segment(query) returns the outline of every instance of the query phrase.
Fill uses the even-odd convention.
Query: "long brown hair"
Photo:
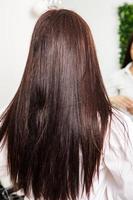
[[[14,98],[5,113],[1,118],[2,124],[0,135],[0,140],[4,139],[7,143],[8,155],[8,162],[9,170],[13,184],[19,188],[23,188],[26,195],[32,190],[35,200],[41,197],[45,200],[65,200],[70,199],[75,200],[79,194],[79,184],[81,177],[79,177],[79,164],[81,163],[83,186],[88,196],[91,188],[94,174],[99,172],[98,171],[104,138],[109,120],[112,114],[110,103],[107,96],[101,75],[91,32],[87,24],[79,15],[74,12],[69,10],[62,9],[60,10],[51,10],[43,14],[39,19],[35,27],[33,34],[25,71],[20,85]]]

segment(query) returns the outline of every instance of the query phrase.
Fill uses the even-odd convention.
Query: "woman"
[[[14,98],[1,118],[2,124],[0,135],[1,144],[3,148],[0,154],[1,163],[1,169],[5,170],[1,179],[2,184],[6,175],[11,179],[8,186],[11,185],[17,190],[21,189],[26,199],[57,200],[93,200],[114,200],[123,198],[129,200],[133,199],[133,195],[132,191],[133,187],[133,142],[130,137],[133,128],[129,119],[116,111],[113,111],[105,90],[100,72],[92,36],[89,28],[86,22],[76,13],[65,9],[59,10],[51,10],[43,14],[38,21],[35,27],[33,34],[25,71],[20,85]],[[126,123],[129,129],[127,134],[127,130]],[[7,161],[6,158],[6,150],[7,152]]]
[[[132,35],[129,41],[126,53],[124,62],[121,69],[109,80],[108,89],[109,95],[112,103],[123,110],[125,110],[132,119],[133,119],[133,35]]]

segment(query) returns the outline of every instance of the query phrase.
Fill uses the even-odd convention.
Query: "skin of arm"
[[[133,100],[128,97],[119,95],[115,96],[110,97],[110,99],[111,103],[115,105],[117,107],[121,107],[119,108],[125,109],[131,114],[133,114]]]

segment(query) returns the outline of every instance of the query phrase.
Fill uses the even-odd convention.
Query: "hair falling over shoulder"
[[[98,172],[99,162],[108,123],[112,113],[111,108],[103,83],[99,68],[93,40],[90,29],[87,24],[79,15],[74,12],[69,10],[62,9],[60,10],[52,10],[48,11],[41,16],[38,21],[33,32],[29,53],[23,77],[15,96],[5,113],[1,118],[2,124],[0,132],[0,140],[5,139],[8,151],[8,164],[12,182],[15,187],[23,189],[26,195],[29,195],[31,188],[35,199],[54,200],[68,200],[66,199],[77,200],[79,193],[79,185],[81,177],[79,177],[79,165],[81,162],[82,171],[83,187],[88,195],[91,187],[94,174]],[[79,155],[80,150],[82,157],[82,163]]]

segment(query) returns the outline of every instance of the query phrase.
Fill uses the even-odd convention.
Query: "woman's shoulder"
[[[111,123],[110,127],[110,131],[117,134],[118,138],[119,137],[123,135],[125,139],[125,135],[126,136],[133,141],[133,123],[129,116],[123,112],[118,109],[113,109]]]
[[[104,151],[103,158],[103,162],[106,169],[107,185],[107,191],[109,196],[110,194],[111,198],[109,199],[115,199],[117,196],[117,199],[122,199],[124,198],[126,200],[133,199],[133,191],[132,193],[133,187],[133,123],[128,116],[127,116],[121,112],[117,111],[114,111],[113,114],[108,134],[108,137],[106,138]]]
[[[133,123],[129,117],[125,114],[122,112],[117,110],[113,110],[112,118],[108,129],[106,138],[105,143],[105,151],[108,152],[112,152],[116,150],[117,154],[118,152],[122,155],[123,153],[123,155],[127,152],[133,156]],[[133,162],[133,159],[132,160]]]

